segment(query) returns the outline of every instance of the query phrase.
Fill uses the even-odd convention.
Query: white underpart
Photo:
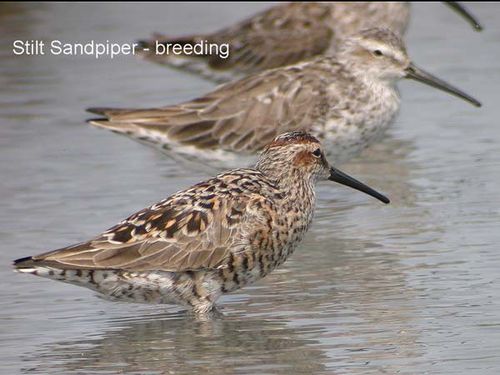
[[[185,290],[182,290],[182,286],[178,285],[175,293],[173,293],[174,288],[173,286],[174,274],[169,272],[130,272],[123,274],[119,274],[111,270],[63,270],[50,267],[35,267],[32,268],[18,269],[18,272],[34,274],[38,276],[64,282],[70,284],[88,288],[99,293],[100,297],[108,300],[138,303],[165,304],[186,304],[182,298],[175,298],[180,294],[187,294],[191,293],[192,288],[189,283],[185,283]]]
[[[136,130],[133,134],[126,134],[129,136],[136,139],[140,142],[145,144],[152,145],[176,160],[183,162],[192,162],[194,167],[203,165],[211,167],[216,169],[225,168],[244,167],[253,165],[257,159],[257,155],[241,154],[232,151],[228,151],[220,149],[215,150],[211,149],[204,150],[194,146],[182,144],[171,140],[165,133],[161,133],[141,127]]]
[[[400,99],[396,89],[385,83],[381,82],[372,81],[365,83],[370,94],[369,103],[365,103],[358,109],[355,108],[355,102],[349,110],[340,111],[341,116],[329,119],[323,126],[313,126],[311,130],[313,134],[324,133],[324,137],[322,141],[327,154],[332,162],[342,162],[356,155],[369,145],[380,139],[391,124],[399,109]],[[335,89],[334,85],[331,89]]]

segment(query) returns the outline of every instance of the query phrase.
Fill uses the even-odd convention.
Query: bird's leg
[[[197,306],[193,308],[190,312],[190,314],[195,320],[200,321],[211,321],[219,319],[223,319],[224,315],[214,304],[210,304],[209,308],[203,308],[201,307],[203,306]],[[208,307],[205,304],[205,306],[202,307]]]

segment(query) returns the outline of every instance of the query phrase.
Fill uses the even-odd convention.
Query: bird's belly
[[[367,147],[381,139],[393,121],[399,109],[399,102],[385,103],[382,108],[378,107],[372,110],[347,113],[339,117],[330,118],[321,128],[317,127],[312,129],[313,134],[318,136],[321,140],[329,158],[333,162],[343,162],[357,155]]]
[[[220,149],[204,149],[189,145],[185,145],[174,142],[164,133],[153,131],[149,131],[141,129],[132,134],[127,134],[127,136],[147,145],[155,147],[175,160],[187,165],[192,168],[207,172],[207,167],[217,171],[228,169],[245,167],[253,165],[257,159],[257,155],[253,155]]]
[[[297,242],[288,244],[278,249],[271,251],[261,251],[250,254],[245,253],[236,258],[231,267],[226,267],[220,270],[218,276],[222,293],[228,293],[236,290],[253,283],[266,276],[286,261],[288,257],[292,254],[296,247]]]
[[[99,292],[104,298],[114,301],[155,304],[178,304],[186,306],[192,306],[194,301],[197,300],[196,283],[191,273],[179,273],[159,271],[149,271],[137,272],[119,271],[113,281],[98,286],[95,290]]]
[[[43,277],[91,289],[99,293],[100,297],[113,301],[155,304],[177,304],[185,306],[195,306],[201,300],[209,295],[217,297],[220,286],[210,279],[206,280],[206,273],[188,272],[142,271],[106,270],[65,270],[46,267],[36,267],[31,273]]]

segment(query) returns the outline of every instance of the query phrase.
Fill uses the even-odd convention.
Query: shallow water
[[[107,60],[65,57],[14,57],[9,49],[13,39],[115,40],[130,41],[158,30],[172,35],[214,29],[267,7],[261,4],[60,4],[0,4],[0,177],[0,283],[0,373],[73,374],[143,373],[152,374],[256,374],[497,374],[500,369],[500,254],[499,250],[500,185],[500,93],[500,4],[472,4],[468,6],[487,27],[484,33],[476,33],[440,4],[415,4],[408,40],[409,50],[416,63],[475,95],[485,104],[480,110],[449,96],[411,82],[402,83],[403,109],[386,140],[342,168],[391,196],[392,204],[386,207],[361,194],[337,186],[321,185],[316,221],[303,244],[282,268],[257,284],[220,299],[225,318],[209,322],[192,321],[179,308],[112,303],[98,299],[86,289],[11,272],[10,262],[16,258],[45,251],[89,238],[133,212],[207,176],[179,164],[149,148],[119,136],[86,126],[84,108],[97,105],[126,106],[164,105],[191,98],[214,87],[212,83],[130,57]]]

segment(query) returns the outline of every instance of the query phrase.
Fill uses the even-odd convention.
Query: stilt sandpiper
[[[369,194],[385,203],[390,203],[386,197],[329,165],[318,140],[305,132],[292,132],[278,136],[263,152],[255,168],[232,170],[182,191],[136,213],[89,241],[39,255],[16,260],[14,264],[17,270],[93,289],[108,299],[133,302],[181,304],[202,315],[212,311],[216,300],[223,294],[234,291],[265,276],[287,259],[306,232],[312,220],[315,202],[314,188],[317,180],[332,180]]]
[[[389,28],[398,35],[402,36],[406,31],[410,17],[410,4],[406,2],[297,2],[278,5],[234,25],[212,33],[175,37],[156,34],[152,39],[140,41],[140,46],[148,51],[139,52],[141,56],[158,63],[172,66],[200,74],[207,78],[222,82],[267,69],[293,64],[323,54],[334,54],[343,38],[364,29],[375,27]],[[220,45],[229,44],[229,52],[228,56],[217,53],[195,54],[191,51],[197,43]],[[480,24],[466,9],[456,2],[444,2],[465,18],[477,30],[481,30]],[[165,46],[175,44],[189,46],[186,53],[167,53]],[[164,49],[157,48],[157,43],[162,45]]]
[[[91,124],[158,146],[175,157],[198,159],[217,167],[232,167],[241,165],[241,158],[246,156],[254,162],[255,154],[280,133],[297,130],[308,131],[321,140],[329,157],[336,162],[343,161],[353,156],[382,136],[397,114],[401,102],[395,83],[403,78],[413,79],[447,92],[479,107],[480,103],[469,95],[418,68],[411,62],[401,39],[389,30],[376,28],[363,31],[345,39],[335,57],[324,56],[294,65],[264,71],[221,86],[201,97],[181,104],[158,108],[138,109],[89,108],[90,111],[107,117],[90,120]]]

